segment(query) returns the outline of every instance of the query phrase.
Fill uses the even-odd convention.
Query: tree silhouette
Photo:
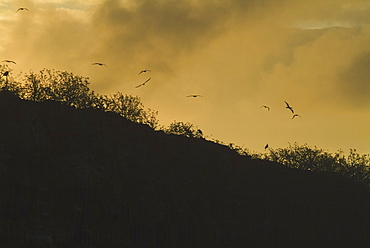
[[[85,77],[77,75],[64,71],[57,71],[48,69],[44,69],[37,73],[31,71],[25,75],[18,83],[8,79],[10,75],[8,66],[1,65],[0,72],[4,74],[6,72],[6,76],[1,77],[0,82],[4,90],[15,92],[21,98],[26,100],[37,101],[53,100],[77,108],[96,108],[105,111],[112,111],[134,122],[145,124],[154,129],[158,127],[157,112],[150,109],[145,109],[139,97],[137,96],[125,95],[118,92],[112,96],[100,95],[89,89],[89,79]]]
[[[89,79],[82,76],[75,75],[69,72],[44,69],[38,73],[30,72],[24,75],[19,81],[15,81],[12,75],[12,70],[6,65],[0,65],[0,86],[2,90],[10,91],[15,93],[21,98],[27,100],[38,101],[53,100],[77,108],[94,108],[114,112],[133,122],[145,124],[154,129],[158,129],[159,126],[157,118],[158,112],[150,109],[145,109],[139,97],[123,94],[118,92],[110,96],[97,94],[89,89]],[[264,159],[280,163],[288,167],[306,170],[325,172],[334,172],[339,173],[354,180],[370,186],[370,154],[359,155],[355,149],[351,149],[348,156],[344,155],[343,151],[332,154],[322,149],[316,147],[311,147],[306,144],[302,145],[295,144],[288,147],[275,149],[269,148],[267,153],[263,154],[251,152],[247,149],[233,144],[225,144],[221,141],[217,140],[212,141],[227,146],[241,155],[248,156],[254,159]],[[164,132],[168,134],[182,135],[186,137],[199,138],[204,138],[203,132],[199,128],[188,122],[180,122],[174,121],[167,127],[160,127]]]
[[[164,128],[164,132],[168,134],[183,135],[181,136],[196,138],[201,138],[203,137],[203,133],[199,132],[197,127],[192,124],[188,122],[180,122],[174,121],[166,128]]]
[[[158,126],[158,121],[156,118],[157,112],[150,109],[145,110],[143,104],[138,96],[125,95],[117,91],[107,102],[108,106],[107,110],[115,112],[128,119],[134,122],[140,123],[148,125],[154,129]]]
[[[289,144],[288,148],[269,149],[269,152],[261,158],[280,163],[291,168],[323,172],[333,172],[341,174],[354,180],[370,186],[370,154],[365,154],[361,155],[357,153],[355,149],[350,149],[349,155],[347,157],[341,150],[333,154],[326,151],[320,148],[308,146],[307,144],[301,145],[294,143],[294,145]]]
[[[3,90],[6,90],[14,92],[18,92],[19,89],[17,89],[16,84],[15,84],[13,79],[12,78],[12,69],[11,69],[6,65],[0,65],[0,85]]]
[[[39,101],[52,100],[62,102],[70,106],[73,106],[79,108],[84,108],[89,107],[89,104],[93,95],[88,86],[89,84],[88,78],[74,75],[68,72],[56,71],[47,69],[43,69],[40,73],[31,72],[25,75],[22,84],[22,90],[19,95],[24,99],[35,101]]]

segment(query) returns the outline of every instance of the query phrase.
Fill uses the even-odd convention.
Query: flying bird
[[[266,106],[267,105],[262,105],[261,108],[265,108],[269,111],[270,111],[270,107]]]
[[[95,62],[97,63],[92,63],[92,65],[106,66],[107,68],[107,65],[103,63]]]
[[[1,62],[11,63],[16,64],[16,62],[11,60],[4,60]]]
[[[18,9],[16,12],[25,10],[28,11],[29,11],[28,8],[21,7],[19,8]]]
[[[297,117],[303,118],[298,114],[294,114],[292,118],[293,120],[296,116]]]
[[[192,94],[194,95],[189,95],[186,97],[195,97],[193,98],[200,97],[204,97],[202,95],[196,94]]]
[[[294,111],[292,107],[285,101],[284,101],[287,106],[285,107],[288,108],[294,115]]]
[[[145,85],[147,82],[151,80],[151,78],[148,79],[143,83],[139,85],[138,85],[134,88],[138,88]]]
[[[150,70],[143,70],[139,72],[138,75],[142,74],[140,73],[151,72],[151,70]]]
[[[269,146],[267,143],[264,148],[266,150]]]

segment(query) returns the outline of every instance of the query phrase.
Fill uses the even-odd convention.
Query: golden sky
[[[91,88],[101,94],[112,94],[118,91],[140,96],[145,107],[159,111],[158,117],[162,125],[167,125],[174,120],[193,123],[201,129],[206,136],[246,147],[252,150],[261,151],[267,142],[273,148],[286,147],[290,143],[309,144],[334,152],[341,148],[347,152],[349,148],[355,148],[360,153],[370,153],[370,0],[364,0],[174,0],[0,0],[0,60],[15,60],[17,64],[11,65],[14,75],[31,71],[37,72],[45,68],[67,71],[90,78]],[[292,113],[285,108],[286,100],[302,118],[292,119]],[[186,98],[191,94],[202,94],[203,98]],[[150,81],[143,87],[134,88],[150,77]],[[92,66],[93,62],[105,63],[107,67]],[[137,75],[143,68],[153,71]],[[30,11],[15,11],[20,7],[26,7]],[[260,107],[267,104],[272,111]]]

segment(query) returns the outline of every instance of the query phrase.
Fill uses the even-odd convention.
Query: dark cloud
[[[220,8],[214,7],[209,11],[196,8],[187,2],[179,1],[137,1],[134,6],[126,7],[115,0],[111,0],[104,3],[96,12],[94,18],[94,23],[99,31],[100,35],[105,36],[106,41],[112,44],[120,44],[124,46],[130,46],[133,48],[145,45],[151,49],[155,48],[160,43],[165,44],[165,48],[172,53],[182,52],[187,51],[195,46],[204,39],[208,39],[225,28],[225,23],[229,14]]]
[[[326,29],[304,29],[292,28],[285,31],[285,38],[280,47],[277,51],[272,52],[266,56],[265,61],[263,65],[264,69],[268,72],[272,72],[274,65],[280,63],[286,66],[290,66],[295,60],[294,56],[294,52],[297,48],[310,45],[318,39],[328,30]]]
[[[163,0],[159,1],[145,0],[139,0],[124,2],[117,0],[108,0],[97,6],[91,18],[91,34],[90,38],[92,58],[98,58],[102,61],[114,66],[114,70],[119,72],[114,75],[104,75],[105,81],[112,82],[123,81],[128,82],[136,79],[129,76],[128,72],[149,68],[157,73],[156,77],[159,81],[162,75],[162,81],[166,82],[184,66],[184,61],[189,59],[203,49],[206,49],[220,37],[228,33],[238,19],[247,17],[246,11],[248,7],[247,1],[185,1]]]
[[[195,50],[210,44],[218,37],[227,32],[230,28],[230,22],[232,22],[242,15],[247,17],[246,12],[248,7],[253,1],[226,1],[176,1],[172,0],[160,1],[145,0],[131,1],[126,5],[117,0],[109,0],[99,6],[93,17],[93,23],[97,38],[103,42],[102,52],[130,58],[130,60],[140,60],[140,56],[151,56],[157,63],[174,64],[174,58],[183,55],[187,55]]]
[[[342,92],[347,98],[349,103],[354,105],[367,107],[370,106],[370,52],[369,50],[368,52],[361,54],[354,59],[350,64],[343,72],[339,74],[339,86]]]

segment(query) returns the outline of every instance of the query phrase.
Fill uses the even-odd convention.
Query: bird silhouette
[[[193,94],[191,95],[186,96],[189,97],[195,97],[193,98],[200,97],[204,97],[201,95],[197,94]]]
[[[148,69],[144,70],[143,70],[138,73],[138,75],[142,74],[140,73],[151,72],[151,70],[146,70]]]
[[[143,83],[139,85],[138,85],[134,88],[138,88],[145,85],[147,82],[151,80],[151,78],[148,79]]]
[[[21,7],[19,8],[18,9],[16,12],[25,10],[28,11],[29,11],[28,8]]]
[[[265,108],[269,111],[270,111],[270,107],[266,106],[267,105],[262,105],[261,108]]]
[[[107,65],[103,63],[96,62],[91,64],[93,65],[106,66],[107,68]]]
[[[11,60],[4,60],[1,62],[11,63],[16,64],[16,62]]]
[[[292,118],[293,120],[296,116],[297,117],[303,118],[298,114],[294,114]]]
[[[288,108],[294,115],[294,111],[292,107],[285,101],[284,101],[287,106],[285,107]]]
[[[264,148],[266,150],[269,146],[267,143]]]

